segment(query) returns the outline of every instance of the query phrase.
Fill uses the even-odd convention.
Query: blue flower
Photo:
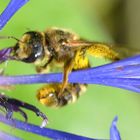
[[[76,83],[98,84],[117,87],[137,92],[140,92],[140,73],[139,75],[140,67],[140,56],[137,56],[130,58],[114,63],[101,66],[84,70],[73,72],[69,75],[69,82],[74,83]],[[33,133],[35,133],[42,136],[51,138],[52,139],[65,139],[70,140],[74,139],[85,140],[96,140],[94,139],[93,139],[64,132],[52,129],[46,128],[41,128],[35,125],[12,119],[10,120],[6,119],[5,116],[4,116],[0,114],[0,121],[13,127],[14,126],[19,129]],[[25,84],[43,83],[62,82],[62,76],[64,76],[60,73],[57,74],[55,73],[53,74],[44,74],[30,75],[8,76],[0,76],[0,85],[4,85]],[[28,0],[11,0],[7,7],[0,16],[0,30],[3,28],[8,21],[14,14],[17,10],[21,8]],[[120,135],[118,130],[116,126],[117,118],[116,116],[112,123],[110,130],[110,139],[113,140],[121,140]],[[0,51],[0,63],[1,63],[9,59],[11,60],[14,59],[8,56],[11,52],[11,48],[7,48]],[[8,134],[4,132],[0,132],[0,138],[15,140],[19,140],[21,139],[16,137]]]
[[[73,134],[61,131],[48,128],[41,128],[35,125],[27,123],[17,120],[13,119],[11,120],[7,120],[4,116],[0,114],[0,121],[8,125],[13,126],[13,123],[15,127],[22,130],[29,132],[49,138],[57,140],[99,140],[99,139],[96,139],[86,137]],[[120,138],[118,130],[116,126],[117,117],[115,117],[115,119],[113,121],[111,125],[110,134],[110,140],[121,140],[121,138]],[[100,139],[100,140],[106,140],[104,139]],[[12,140],[14,140],[13,138]]]
[[[6,48],[0,51],[0,63],[1,63],[7,60],[8,58],[9,60],[9,55],[11,52],[11,48]],[[11,57],[11,59],[12,59],[12,58]]]
[[[10,120],[6,119],[5,116],[4,116],[0,114],[0,121],[11,126],[15,126],[16,128],[29,132],[39,135],[41,135],[41,136],[53,139],[63,140],[67,139],[65,140],[98,140],[96,139],[89,138],[81,136],[80,136],[73,134],[72,134],[65,132],[61,131],[48,128],[41,128],[35,125],[27,123],[17,120],[14,119]]]
[[[112,122],[112,124],[110,130],[110,140],[121,140],[120,134],[118,130],[116,124],[118,119],[117,115]]]
[[[0,16],[0,30],[3,28],[10,19],[17,11],[18,10],[25,4],[29,1],[27,0],[11,0],[6,8]]]
[[[136,80],[140,77],[139,76],[138,70],[140,67],[139,63],[140,57],[140,56],[137,56],[127,59],[114,63],[101,66],[84,70],[73,72],[69,75],[69,82],[89,83],[96,84],[101,84],[114,86],[118,87],[122,87],[131,90],[135,91],[140,92],[139,88],[134,88],[134,85],[139,85],[139,81]],[[62,82],[62,76],[64,76],[60,73],[57,74],[55,73],[53,74],[43,74],[29,75],[9,76],[0,76],[0,85],[4,85],[23,84],[46,83],[58,82]],[[81,136],[56,130],[47,128],[41,128],[32,124],[30,124],[16,120],[14,120],[15,127],[19,129],[40,135],[44,137],[47,137],[53,139],[65,139],[70,140],[74,139],[85,140],[96,140],[91,138]],[[116,126],[117,118],[116,116],[112,123],[110,130],[110,139],[113,140],[121,140],[118,130]],[[1,63],[9,59],[11,60],[13,59],[9,57],[11,52],[11,48],[7,48],[0,51],[0,57]],[[7,120],[4,116],[0,115],[0,121],[10,125],[13,126],[13,119]],[[130,81],[132,80],[133,82]]]
[[[69,75],[68,81],[71,83],[77,83],[96,84],[110,86],[121,88],[129,90],[140,93],[140,72],[139,74],[140,68],[140,55],[136,55],[138,56],[131,57],[117,62],[104,65],[96,67],[83,70],[79,70],[71,73]],[[0,85],[6,85],[25,84],[46,83],[62,82],[62,77],[63,77],[62,73],[53,73],[51,74],[41,74],[27,75],[7,76],[0,76]],[[10,51],[11,53],[10,48],[6,48],[8,49],[1,50],[0,53],[0,59],[2,62],[6,60],[7,59],[13,59],[9,57]]]

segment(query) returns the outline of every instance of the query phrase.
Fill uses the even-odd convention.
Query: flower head
[[[134,91],[136,92],[140,92],[140,77],[139,73],[140,67],[140,56],[137,56],[130,58],[114,63],[101,66],[84,70],[73,72],[69,75],[69,82],[73,83],[78,82],[76,83],[98,84],[112,86]],[[6,124],[13,126],[13,122],[14,122],[14,126],[19,129],[33,133],[35,133],[42,136],[51,138],[52,139],[65,139],[72,140],[70,139],[89,140],[95,140],[90,138],[89,138],[72,134],[52,129],[45,128],[41,128],[32,124],[30,124],[16,120],[12,119],[12,118],[8,120],[5,116],[1,115],[0,116],[0,121]],[[4,85],[25,84],[43,83],[56,82],[62,82],[62,76],[64,76],[61,73],[57,74],[29,75],[9,76],[5,76],[1,75],[0,78],[0,85]],[[0,16],[0,29],[2,29],[8,21],[20,7],[21,7],[29,0],[11,0],[7,7],[4,11]],[[117,118],[117,116],[113,121],[110,130],[110,139],[113,140],[121,140],[120,135],[116,126]],[[7,48],[0,51],[0,63],[1,63],[7,60],[12,60],[11,56],[10,58],[11,48]],[[15,140],[17,140],[20,138],[15,137],[3,132],[0,132],[0,138]],[[9,108],[10,106],[14,104],[7,104],[7,102],[0,102],[0,106],[5,107],[6,110],[8,105]],[[16,109],[20,106],[13,106],[15,107],[10,109]],[[23,113],[24,117],[27,118],[27,116]],[[10,112],[8,115],[11,116]]]

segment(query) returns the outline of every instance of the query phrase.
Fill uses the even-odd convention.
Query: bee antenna
[[[13,39],[20,42],[25,43],[15,37],[13,36],[0,36],[0,39]]]

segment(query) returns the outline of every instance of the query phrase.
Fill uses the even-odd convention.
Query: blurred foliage
[[[11,91],[3,91],[8,95],[12,97],[17,98],[30,103],[37,106],[45,113],[46,113],[49,119],[49,123],[47,127],[65,131],[85,136],[96,138],[109,138],[109,129],[111,122],[115,115],[119,115],[118,127],[121,133],[122,139],[131,140],[133,139],[138,140],[140,137],[140,122],[139,120],[140,116],[140,112],[139,108],[140,104],[140,96],[137,94],[130,94],[130,92],[125,90],[97,85],[89,85],[87,92],[74,104],[69,105],[63,108],[57,109],[48,108],[42,105],[37,101],[36,97],[36,90],[42,85],[18,85]],[[53,0],[45,0],[39,1],[31,0],[18,12],[17,12],[11,20],[1,32],[0,35],[11,35],[20,38],[25,31],[31,30],[35,30],[42,31],[49,27],[53,26],[71,29],[82,37],[92,40],[104,42],[113,42],[113,38],[103,19],[109,20],[109,18],[103,18],[107,15],[112,15],[108,13],[110,13],[113,9],[119,2],[119,0],[70,0],[72,1],[60,0],[55,1]],[[15,74],[28,74],[35,73],[34,67],[31,65],[18,62],[9,62],[6,70],[6,74],[10,75]],[[44,138],[17,130],[17,129],[10,128],[2,124],[1,123],[0,129],[8,131],[27,140],[33,139],[44,140]],[[41,119],[31,112],[27,111],[29,116],[29,122],[33,123],[38,125],[41,124]],[[1,48],[11,46],[16,42],[13,40],[1,40],[0,43]],[[102,64],[107,63],[104,59],[99,59],[91,58],[91,62],[93,66]],[[5,0],[6,1],[0,0],[0,13],[9,1]],[[24,119],[18,114],[14,115],[20,119]]]

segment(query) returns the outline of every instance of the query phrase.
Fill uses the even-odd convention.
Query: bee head
[[[31,63],[36,61],[38,59],[42,58],[44,55],[44,47],[45,43],[44,38],[44,34],[42,32],[30,31],[28,32],[27,32],[22,36],[21,40],[18,41],[13,49],[13,57],[14,55],[15,59],[20,60],[27,63]]]

